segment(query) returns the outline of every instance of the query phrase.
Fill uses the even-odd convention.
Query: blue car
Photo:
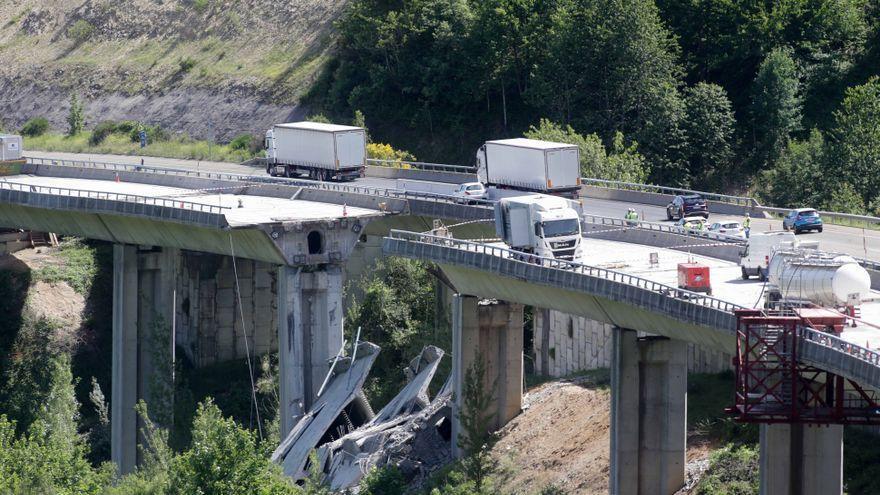
[[[815,230],[819,232],[823,232],[823,223],[819,214],[815,209],[809,208],[802,208],[793,210],[786,215],[783,220],[783,230],[788,231],[793,230],[796,235],[805,231]]]

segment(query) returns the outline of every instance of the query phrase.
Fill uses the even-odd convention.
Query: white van
[[[747,279],[751,276],[758,276],[761,281],[766,281],[767,277],[769,264],[775,250],[781,247],[796,247],[796,240],[795,235],[791,232],[768,232],[764,233],[754,233],[750,235],[746,249],[742,254],[740,265],[743,279]]]

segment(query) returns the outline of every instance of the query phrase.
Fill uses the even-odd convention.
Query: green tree
[[[462,405],[459,417],[462,431],[459,435],[458,444],[466,455],[462,462],[465,474],[474,485],[475,494],[490,493],[491,475],[495,468],[495,463],[489,452],[490,445],[492,441],[490,408],[494,401],[495,381],[489,383],[486,376],[486,363],[482,354],[478,354],[474,362],[466,370],[463,384],[461,401]]]
[[[618,130],[637,140],[655,175],[660,180],[679,182],[687,180],[682,152],[685,137],[681,129],[684,110],[678,90],[680,83],[680,69],[676,62],[677,45],[663,25],[653,0],[572,0],[561,2],[553,15],[553,27],[544,34],[548,48],[545,59],[537,63],[529,90],[530,102],[548,110],[553,119],[585,129],[594,129],[604,138],[610,140]]]
[[[75,398],[73,378],[70,368],[70,359],[65,353],[53,358],[50,363],[51,384],[44,404],[39,407],[34,421],[23,435],[16,437],[14,423],[9,422],[5,415],[0,417],[0,489],[5,493],[56,493],[60,495],[90,495],[100,493],[110,480],[112,469],[106,465],[96,469],[92,467],[87,459],[88,447],[77,431],[78,409],[79,405]]]
[[[434,280],[428,269],[428,265],[422,262],[393,257],[377,261],[375,268],[358,281],[352,292],[355,300],[349,308],[346,327],[350,329],[362,328],[361,339],[375,343],[382,348],[365,387],[368,395],[374,404],[384,404],[399,392],[404,383],[404,377],[400,370],[400,363],[407,362],[428,343],[438,344],[432,339],[435,307]]]
[[[862,198],[849,183],[844,182],[842,183],[834,184],[830,191],[830,196],[824,204],[824,209],[837,212],[856,214],[865,214],[866,207]]]
[[[271,463],[258,443],[254,432],[239,427],[232,419],[223,417],[220,410],[210,400],[199,405],[193,425],[191,447],[172,461],[169,493],[182,495],[196,493],[213,494],[250,493],[262,495],[297,494],[300,490],[282,474],[279,467]]]
[[[686,117],[684,121],[684,129],[688,139],[688,159],[692,183],[696,184],[700,189],[707,188],[707,184],[714,186],[722,186],[729,185],[731,179],[735,125],[735,120],[730,101],[724,89],[718,85],[701,82],[685,91],[685,99]]]
[[[578,145],[580,154],[581,175],[586,177],[634,182],[643,182],[647,176],[647,166],[644,158],[637,151],[637,144],[633,143],[627,147],[622,133],[616,133],[612,143],[612,153],[608,154],[600,139],[596,134],[584,135],[579,134],[569,125],[564,126],[552,122],[546,119],[541,119],[537,127],[532,126],[523,134],[527,138]]]
[[[69,103],[69,111],[67,119],[68,127],[68,136],[74,136],[78,134],[83,130],[84,122],[84,114],[82,105],[78,97],[75,93],[71,93]]]
[[[403,495],[406,491],[407,485],[400,471],[393,466],[382,468],[374,468],[364,477],[359,486],[361,495]]]
[[[802,103],[796,63],[787,49],[776,49],[769,53],[759,68],[753,87],[753,96],[752,111],[755,170],[771,167],[777,160],[787,145],[792,134],[801,128],[801,113]]]
[[[840,107],[834,114],[836,124],[831,134],[830,145],[830,154],[833,158],[833,166],[829,166],[825,173],[835,181],[848,183],[862,199],[863,203],[867,203],[874,199],[880,189],[880,79],[873,77],[865,84],[848,89]]]
[[[818,130],[813,129],[806,141],[791,141],[773,168],[762,173],[758,182],[758,190],[762,200],[768,204],[780,207],[798,207],[821,204],[828,191],[828,182],[823,171],[826,166],[826,146],[824,138]]]

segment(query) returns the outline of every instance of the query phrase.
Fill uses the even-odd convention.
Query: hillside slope
[[[328,56],[332,38],[332,24],[344,7],[346,0],[299,0],[284,2],[265,0],[156,0],[148,2],[115,2],[111,0],[0,1],[0,124],[15,130],[30,117],[43,115],[57,128],[63,128],[70,92],[76,92],[85,99],[87,125],[106,119],[137,119],[203,138],[212,133],[221,141],[243,131],[262,132],[271,123],[303,115],[304,111],[297,104],[300,95],[308,88]]]

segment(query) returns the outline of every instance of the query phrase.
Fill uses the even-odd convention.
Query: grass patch
[[[84,243],[77,238],[61,243],[58,255],[62,263],[56,266],[46,266],[34,271],[33,277],[34,281],[41,281],[53,284],[61,282],[65,282],[79,294],[88,295],[90,289],[98,270],[95,248]]]
[[[758,494],[759,490],[759,448],[755,445],[738,445],[730,444],[713,453],[710,459],[710,466],[696,487],[693,493],[697,495],[745,495]]]
[[[688,393],[687,422],[688,430],[716,441],[725,443],[732,442],[736,444],[755,444],[758,440],[758,429],[756,425],[738,423],[723,411],[733,403],[734,377],[733,372],[727,371],[719,374],[706,374],[696,373],[688,375]]]
[[[233,149],[227,144],[211,144],[203,140],[195,140],[183,135],[174,136],[165,141],[151,142],[142,149],[139,143],[132,142],[128,135],[115,134],[107,136],[99,144],[90,145],[91,131],[85,131],[77,135],[71,137],[56,133],[48,133],[34,138],[24,138],[25,149],[79,153],[112,154],[205,160],[236,162],[246,161],[256,155],[249,150]]]
[[[525,377],[527,390],[530,390],[542,384],[553,381],[565,380],[574,381],[582,381],[599,389],[609,389],[611,384],[610,371],[607,367],[588,370],[580,370],[561,377],[557,377],[533,374],[527,374]]]

